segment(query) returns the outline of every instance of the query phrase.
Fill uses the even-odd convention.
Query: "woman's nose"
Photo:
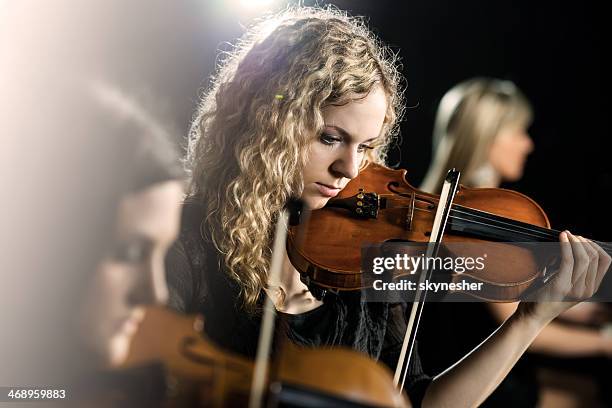
[[[168,297],[168,290],[165,278],[164,267],[163,262],[152,262],[147,265],[146,270],[142,271],[142,279],[137,280],[131,294],[129,303],[134,306],[141,305],[166,304]]]
[[[155,264],[154,269],[151,273],[151,283],[153,295],[153,302],[156,304],[166,304],[168,300],[169,295],[168,288],[165,275],[165,269],[163,260]]]
[[[527,154],[531,153],[534,149],[534,145],[533,141],[528,133],[525,132],[524,135],[525,150]]]
[[[332,170],[337,173],[342,177],[350,179],[357,177],[361,163],[362,159],[362,154],[351,148],[352,149],[347,149],[333,162],[332,166]]]

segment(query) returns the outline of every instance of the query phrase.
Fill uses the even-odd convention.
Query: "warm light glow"
[[[261,9],[267,6],[269,6],[275,1],[273,0],[240,0],[240,5],[245,8],[251,10],[257,9]]]
[[[248,21],[258,16],[268,13],[279,12],[287,3],[287,1],[275,0],[225,0],[225,4],[228,8],[228,11],[232,12],[246,25],[248,25]]]

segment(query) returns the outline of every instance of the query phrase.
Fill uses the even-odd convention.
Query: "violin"
[[[418,190],[406,182],[406,170],[394,170],[370,161],[345,188],[322,209],[310,213],[308,222],[292,226],[288,234],[287,249],[289,258],[315,296],[322,297],[328,290],[341,291],[365,289],[368,285],[362,274],[361,251],[364,244],[395,241],[428,243],[440,197]],[[518,301],[527,290],[545,282],[542,261],[527,248],[511,243],[538,242],[557,242],[560,232],[551,228],[547,215],[535,201],[521,193],[501,188],[470,188],[460,185],[453,201],[443,237],[444,242],[498,243],[490,248],[485,269],[462,273],[460,278],[482,283],[485,287],[474,295],[490,301]],[[609,253],[611,249],[607,243],[597,243]]]
[[[161,362],[165,367],[169,376],[167,396],[164,406],[211,406],[220,407],[247,406],[254,368],[253,361],[222,349],[214,344],[202,334],[202,320],[191,316],[181,316],[162,307],[149,307],[132,341],[129,354],[121,368],[128,369],[154,362]],[[410,407],[410,403],[406,396],[395,389],[389,369],[360,353],[346,348],[329,348],[311,349],[299,347],[285,341],[266,380],[268,393],[266,397],[268,405],[295,406]]]

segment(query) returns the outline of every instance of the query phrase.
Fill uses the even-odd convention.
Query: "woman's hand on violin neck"
[[[579,302],[590,298],[598,289],[611,263],[611,258],[601,247],[589,240],[565,231],[560,234],[561,248],[561,261],[558,272],[552,279],[550,283],[541,289],[537,296],[537,302],[521,303],[517,312],[524,316],[534,318],[540,322],[546,324],[563,312]]]

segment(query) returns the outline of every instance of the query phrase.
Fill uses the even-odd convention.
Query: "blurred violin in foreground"
[[[159,405],[170,407],[200,406],[231,407],[243,407],[248,405],[254,367],[253,361],[222,349],[204,336],[201,331],[202,321],[192,316],[181,316],[161,307],[147,308],[146,316],[132,342],[129,355],[122,368],[128,369],[156,362],[162,363],[169,375],[166,399]],[[405,394],[397,392],[393,385],[390,371],[381,364],[356,351],[343,348],[301,348],[286,340],[272,362],[269,377],[265,379],[267,392],[265,396],[267,406],[312,407],[330,406],[349,407],[411,407]]]

